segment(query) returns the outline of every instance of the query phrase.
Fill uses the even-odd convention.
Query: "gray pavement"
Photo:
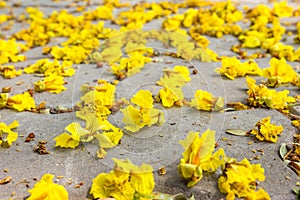
[[[54,138],[63,132],[65,127],[72,122],[85,123],[74,116],[75,112],[56,114],[40,114],[28,112],[17,112],[7,109],[0,109],[0,121],[8,124],[17,119],[21,125],[15,130],[20,134],[18,140],[8,149],[0,148],[0,179],[12,175],[12,182],[0,186],[0,199],[23,199],[29,196],[27,190],[33,187],[43,174],[48,173],[64,177],[54,179],[58,183],[64,185],[69,193],[70,199],[92,199],[88,194],[93,178],[100,173],[109,172],[113,166],[112,157],[123,159],[129,158],[134,164],[146,163],[153,166],[156,186],[154,191],[172,194],[183,193],[188,196],[194,194],[196,199],[221,199],[226,197],[220,193],[217,187],[218,173],[214,174],[205,173],[202,180],[195,186],[189,190],[186,186],[186,182],[178,175],[177,168],[183,149],[177,142],[185,138],[190,130],[202,132],[209,128],[216,131],[217,144],[224,149],[227,156],[241,160],[245,158],[252,159],[251,163],[260,163],[265,170],[266,180],[260,184],[270,195],[272,199],[295,199],[295,195],[291,191],[299,180],[298,176],[279,159],[278,151],[281,143],[291,143],[294,135],[298,130],[292,126],[288,118],[275,110],[269,109],[253,109],[241,111],[223,112],[202,112],[186,107],[165,109],[157,103],[156,107],[164,111],[166,118],[165,124],[160,127],[156,126],[143,128],[140,132],[134,134],[124,131],[124,136],[121,144],[112,149],[107,150],[107,156],[103,159],[99,159],[95,156],[99,146],[95,143],[81,144],[76,149],[68,149],[56,148]],[[194,91],[198,89],[208,90],[216,96],[223,96],[226,102],[240,101],[245,103],[247,86],[244,76],[233,81],[225,79],[213,71],[222,64],[218,62],[205,63],[194,61],[189,62],[164,56],[158,56],[159,62],[150,62],[140,73],[121,81],[117,86],[116,98],[124,97],[128,99],[137,91],[141,89],[148,89],[155,94],[160,88],[155,83],[161,76],[164,67],[172,67],[176,65],[194,65],[199,73],[191,76],[192,80],[183,89],[186,99],[193,98]],[[95,64],[74,64],[77,73],[72,77],[65,77],[67,90],[59,94],[35,93],[34,98],[37,104],[45,101],[48,108],[55,108],[59,106],[67,108],[73,108],[83,94],[80,90],[81,85],[87,83],[94,85],[97,79],[115,80],[107,66],[98,69]],[[226,129],[237,129],[250,130],[255,126],[256,122],[267,116],[272,116],[272,122],[283,126],[284,130],[277,143],[255,142],[249,146],[248,142],[253,141],[250,137],[235,136],[224,133]],[[13,86],[12,95],[21,93],[33,87],[33,83],[41,78],[24,73],[15,79],[5,79],[0,76],[0,88],[7,86]],[[38,1],[28,0],[22,2],[22,6],[14,9],[14,13],[22,13],[27,6],[39,6],[46,14],[64,8],[70,1],[63,1],[56,3],[47,1],[42,4]],[[230,50],[230,45],[239,43],[237,39],[231,36],[226,36],[220,39],[208,37],[211,42],[209,47],[220,55],[234,55]],[[39,59],[47,56],[41,54],[41,48],[37,47],[26,52],[27,61],[13,64],[18,67],[25,67]],[[40,155],[33,151],[34,147],[42,140],[47,141],[46,147],[50,154]],[[118,127],[124,127],[122,120],[122,114],[119,112],[110,116],[109,120]],[[1,34],[8,37],[13,33],[26,27],[26,25],[16,24],[12,30],[2,31]],[[290,86],[277,89],[290,89],[290,95],[299,95],[299,89]],[[260,67],[268,67],[269,58],[256,60]],[[35,140],[28,143],[23,142],[30,132],[34,132]],[[167,174],[163,176],[158,175],[157,169],[166,166]],[[299,115],[300,107],[295,107],[290,112]],[[260,148],[265,154],[252,152]],[[82,182],[82,187],[76,188],[75,186]],[[259,161],[252,158],[256,156],[260,156]],[[295,62],[290,64],[295,67],[299,63]],[[19,85],[15,84],[20,81],[25,83]],[[246,0],[241,3],[250,5]],[[4,13],[8,10],[0,10],[0,13]],[[255,77],[258,81],[264,78]],[[17,1],[11,0],[10,4]],[[267,1],[258,1],[264,3]]]

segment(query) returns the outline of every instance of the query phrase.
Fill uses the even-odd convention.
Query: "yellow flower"
[[[30,198],[29,196],[28,200],[38,200],[42,199],[53,200],[59,200],[59,199],[63,200],[67,200],[68,198],[68,193],[65,188],[61,185],[60,185],[53,183],[52,179],[54,178],[54,175],[50,174],[44,174],[40,181],[36,183],[32,189],[28,190],[29,194],[30,192]]]
[[[294,81],[297,77],[297,74],[292,67],[288,64],[284,58],[281,58],[280,60],[276,58],[272,58],[270,61],[270,67],[263,70],[263,76],[267,78],[268,78],[268,86],[270,86],[274,87],[279,86],[283,83],[290,83]]]
[[[85,61],[87,57],[91,52],[92,51],[81,46],[68,46],[62,47],[54,46],[51,51],[51,54],[55,59],[72,61],[74,63],[79,64]]]
[[[74,122],[65,127],[65,130],[72,134],[71,135],[65,132],[61,134],[54,139],[56,141],[56,145],[54,146],[59,146],[65,148],[74,148],[78,146],[80,141],[80,136],[83,135],[89,134],[89,131],[83,128],[82,128],[80,124],[76,122]]]
[[[45,78],[34,83],[34,87],[35,91],[40,92],[47,91],[51,93],[59,93],[67,89],[62,85],[65,84],[64,78],[62,76],[50,75]]]
[[[4,78],[10,79],[16,77],[16,76],[20,76],[22,74],[22,70],[19,70],[17,71],[14,66],[0,66],[0,74],[4,76]]]
[[[5,107],[6,106],[9,95],[8,93],[0,93],[0,109]]]
[[[171,89],[164,87],[163,89],[159,90],[159,95],[158,93],[160,100],[161,98],[162,104],[165,107],[173,107],[171,106],[176,105],[180,106],[181,104],[180,102],[183,98],[183,94],[181,90],[182,89],[174,89],[176,88]]]
[[[6,7],[7,7],[7,5],[5,1],[0,1],[0,8],[2,9]]]
[[[109,83],[105,80],[98,80],[98,84],[95,88],[95,94],[94,99],[96,107],[97,106],[104,106],[110,109],[112,107],[113,103],[115,100],[115,94],[116,86],[110,83]]]
[[[286,1],[281,1],[279,2],[275,2],[272,11],[273,12],[275,16],[282,17],[289,17],[293,16],[293,12],[294,8],[293,7],[288,5]]]
[[[196,90],[195,94],[194,95],[195,98],[191,100],[190,104],[193,108],[194,107],[199,110],[210,111],[217,111],[221,110],[224,106],[224,98],[219,97],[217,98],[215,97],[210,93],[206,91],[200,90]]]
[[[19,125],[18,121],[14,120],[10,125],[6,125],[4,122],[0,122],[0,145],[1,145],[5,146],[10,147],[12,143],[16,141],[18,137],[18,133],[17,132],[13,132],[12,129],[14,129],[18,127]]]
[[[236,77],[244,76],[248,74],[249,75],[257,75],[262,76],[262,71],[254,60],[250,60],[247,62],[242,63],[235,57],[226,57],[222,58],[222,66],[215,71],[219,73],[222,75],[223,75],[232,80]]]
[[[299,57],[297,57],[296,51],[295,51],[293,46],[289,45],[286,45],[282,43],[278,42],[268,47],[268,50],[273,57],[278,57],[279,59],[284,58],[289,61],[292,61],[299,60]]]
[[[135,94],[133,98],[131,98],[131,102],[138,106],[139,106],[139,108],[133,107],[135,106],[130,105],[120,110],[124,114],[123,121],[126,124],[125,129],[130,131],[132,132],[136,132],[140,129],[147,125],[149,127],[155,124],[162,125],[165,121],[163,112],[155,108],[153,108],[153,101],[152,94],[150,91],[146,90],[140,90]]]
[[[20,43],[17,43],[15,39],[3,40],[0,39],[0,64],[4,64],[10,62],[14,62],[25,61],[25,59],[26,59],[24,55],[17,55],[26,49],[24,45]]]
[[[265,181],[264,170],[260,164],[251,164],[246,157],[243,161],[237,162],[235,160],[231,160],[226,163],[223,168],[223,175],[219,178],[218,182],[218,186],[221,192],[227,194],[226,199],[235,199],[235,195],[237,198],[254,199],[270,199],[270,197],[267,192],[266,192],[261,188],[257,189],[257,181]]]
[[[161,99],[163,106],[167,107],[171,107],[174,105],[182,106],[183,104],[183,100],[184,98],[183,93],[181,88],[188,82],[192,79],[189,76],[189,70],[184,66],[176,66],[172,69],[166,69],[165,68],[163,77],[156,84],[160,85],[165,87],[159,91],[159,96],[158,94],[159,99]]]
[[[210,130],[208,129],[203,133],[201,137],[199,137],[198,132],[190,132],[186,139],[179,142],[184,148],[185,150],[182,155],[184,157],[180,161],[178,168],[180,175],[184,178],[189,180],[188,185],[186,186],[190,187],[194,186],[198,182],[200,181],[203,175],[203,171],[214,172],[224,163],[224,159],[225,155],[224,150],[221,148],[213,154],[215,147],[215,131]]]
[[[144,56],[143,54],[138,51],[140,50],[136,50],[129,53],[128,52],[129,57],[127,58],[121,58],[119,62],[119,64],[114,63],[111,67],[114,74],[116,74],[119,78],[127,76],[128,77],[133,75],[139,72],[143,68],[145,64],[151,62],[152,59],[149,57]]]
[[[300,128],[300,120],[292,120],[292,125],[298,128]]]
[[[31,73],[38,73],[43,74],[46,76],[54,75],[58,76],[62,76],[66,77],[73,76],[75,73],[75,69],[71,67],[73,64],[72,62],[68,61],[64,61],[60,64],[61,63],[57,60],[54,60],[53,62],[46,58],[45,59],[41,59],[39,60],[35,63],[24,69],[24,72],[28,74]]]
[[[29,92],[25,92],[22,94],[18,94],[8,98],[7,100],[6,107],[16,109],[14,110],[21,111],[25,111],[23,110],[31,111],[32,108],[36,108],[35,102],[33,98],[30,94]]]
[[[259,84],[261,85],[255,85],[256,81],[250,77],[246,77],[246,81],[248,85],[248,89],[249,88],[247,92],[248,96],[247,100],[250,106],[259,107],[267,107],[275,109],[284,110],[282,111],[288,112],[287,107],[288,109],[288,103],[290,103],[295,102],[295,98],[288,96],[289,92],[288,90],[285,90],[278,92],[275,90],[268,89],[265,85]]]
[[[278,135],[282,134],[283,128],[280,124],[280,127],[270,123],[270,121],[271,117],[267,117],[261,120],[262,121],[257,122],[256,126],[258,130],[252,129],[250,133],[251,134],[255,135],[255,136],[259,141],[263,141],[265,140],[269,142],[277,142],[278,139]]]
[[[112,8],[107,6],[98,6],[95,10],[86,12],[83,13],[84,18],[88,20],[100,20],[98,19],[107,20],[111,20],[113,17]]]
[[[112,197],[119,200],[123,200],[134,199],[135,195],[139,196],[140,195],[150,195],[154,188],[155,182],[154,184],[153,170],[151,166],[144,164],[139,167],[131,163],[128,159],[124,161],[119,160],[114,158],[115,166],[113,170],[109,174],[103,173],[99,174],[96,178],[93,179],[93,183],[90,192],[94,198],[105,198]]]

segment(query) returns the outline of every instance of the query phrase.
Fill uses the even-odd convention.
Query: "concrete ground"
[[[104,159],[98,159],[95,155],[98,148],[98,144],[81,144],[75,149],[68,149],[56,148],[54,138],[63,132],[65,127],[72,122],[83,122],[75,117],[75,112],[56,114],[39,114],[28,112],[17,112],[7,109],[0,110],[1,122],[10,123],[14,120],[18,120],[20,125],[16,130],[19,134],[18,140],[9,148],[0,148],[0,179],[11,176],[12,182],[0,186],[0,199],[23,199],[29,196],[27,190],[33,187],[43,174],[48,173],[63,177],[54,181],[65,186],[69,193],[70,199],[90,199],[89,192],[93,178],[103,172],[109,172],[113,166],[112,157],[123,159],[129,158],[134,164],[146,163],[153,166],[156,186],[154,191],[172,194],[183,193],[188,196],[194,194],[196,199],[221,199],[226,197],[220,193],[217,187],[217,175],[206,173],[203,178],[197,185],[190,189],[186,188],[186,182],[178,176],[177,168],[183,149],[177,142],[185,138],[189,131],[197,131],[202,132],[209,128],[216,131],[219,146],[225,149],[226,154],[239,160],[260,156],[259,160],[252,159],[251,163],[261,163],[265,170],[266,180],[260,184],[270,195],[272,199],[295,199],[295,195],[291,191],[299,180],[298,176],[279,159],[278,151],[281,143],[291,143],[294,135],[298,131],[291,124],[289,119],[275,110],[267,109],[253,109],[240,111],[209,113],[185,107],[165,109],[159,105],[155,105],[163,110],[166,116],[166,121],[163,126],[146,128],[135,134],[124,131],[124,136],[121,144],[110,150]],[[148,89],[154,92],[159,88],[154,84],[161,76],[163,68],[178,65],[195,66],[199,73],[191,76],[193,80],[183,88],[186,98],[192,98],[195,90],[200,88],[210,91],[216,96],[223,96],[226,102],[240,101],[245,102],[247,86],[244,77],[232,81],[221,77],[214,70],[221,65],[217,62],[206,63],[198,62],[188,62],[160,55],[159,62],[147,64],[141,73],[121,81],[117,87],[117,98],[124,97],[128,99],[137,91],[141,89]],[[109,71],[108,67],[97,68],[95,64],[75,64],[76,73],[73,77],[65,78],[67,90],[59,94],[35,93],[34,98],[37,104],[45,100],[49,108],[61,107],[72,108],[83,94],[80,90],[81,85],[85,83],[94,84],[94,80],[100,79],[113,80],[114,78]],[[283,126],[284,130],[277,143],[260,142],[249,145],[251,138],[225,134],[225,129],[238,129],[249,130],[253,128],[257,121],[268,116],[272,116],[272,122]],[[33,83],[41,78],[24,73],[15,79],[4,79],[0,76],[0,88],[7,86],[13,86],[11,95],[21,93],[33,87]],[[21,6],[13,9],[15,13],[22,13],[27,6],[38,6],[44,12],[48,14],[55,10],[66,8],[70,1],[53,2],[47,1],[26,0],[21,2]],[[226,36],[220,39],[208,37],[211,42],[209,47],[220,55],[235,55],[230,50],[230,45],[239,43],[237,39],[231,36]],[[18,67],[25,67],[46,56],[41,54],[42,47],[38,47],[25,52],[27,61],[13,64]],[[47,141],[46,147],[50,154],[40,155],[34,152],[34,147],[42,140]],[[18,23],[10,30],[0,32],[8,37],[13,33],[27,27],[27,25]],[[112,123],[123,128],[121,114],[117,113],[109,118]],[[32,132],[36,135],[34,141],[27,143],[23,142],[27,135]],[[269,58],[255,60],[262,67],[268,67]],[[163,176],[158,176],[157,169],[166,166],[167,174]],[[299,88],[289,87],[291,95],[299,94]],[[292,112],[299,115],[299,107],[295,107]],[[253,5],[246,1],[242,1],[242,5]],[[259,152],[253,153],[253,150],[261,149],[264,153]],[[0,9],[1,14],[9,11]],[[74,187],[80,183],[84,184],[79,187]],[[299,63],[290,63],[293,67]],[[16,82],[24,82],[18,86]],[[18,1],[12,0],[8,4]]]

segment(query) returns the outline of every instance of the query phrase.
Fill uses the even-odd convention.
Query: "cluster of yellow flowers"
[[[281,43],[282,37],[286,32],[285,28],[280,24],[280,18],[285,17],[289,17],[293,16],[293,12],[294,8],[288,5],[286,1],[282,1],[278,3],[274,3],[273,9],[268,7],[268,6],[260,4],[252,9],[247,9],[246,17],[251,21],[250,27],[244,31],[242,33],[239,38],[242,43],[241,47],[251,48],[255,48],[260,47],[268,52],[273,56],[279,58],[284,58],[289,61],[300,61],[300,49],[295,50],[293,46],[287,45]],[[266,26],[271,22],[272,26]],[[294,40],[297,41],[297,36]]]
[[[278,138],[278,135],[282,134],[283,128],[280,124],[280,126],[277,126],[271,123],[270,122],[271,117],[267,117],[256,123],[257,131],[256,129],[252,129],[250,133],[251,134],[255,135],[255,136],[259,141],[263,141],[265,140],[271,142],[277,142]]]
[[[203,8],[199,8],[195,9],[191,8],[187,10],[182,14],[178,14],[166,19],[163,23],[163,27],[169,29],[176,30],[183,26],[184,27],[190,27],[189,31],[192,38],[197,40],[197,38],[203,34],[212,36],[221,37],[225,34],[230,34],[237,35],[243,30],[239,26],[233,23],[242,20],[243,16],[242,12],[237,10],[233,3],[230,1],[225,2],[218,2],[212,3],[212,7]]]
[[[11,96],[10,98],[8,93],[0,93],[0,109],[3,108],[11,108],[16,110],[20,112],[23,111],[32,111],[30,110],[37,107],[33,98],[29,92],[25,92],[22,94],[17,94],[13,96]]]
[[[13,142],[17,140],[18,136],[18,133],[11,130],[17,128],[19,125],[18,121],[14,120],[11,124],[7,125],[3,122],[0,122],[0,144],[1,146],[10,147]]]
[[[114,9],[129,6],[116,0],[104,0],[103,4],[92,10],[84,11],[87,6],[77,6],[75,15],[66,10],[56,11],[47,16],[37,8],[26,7],[27,15],[20,15],[16,20],[29,22],[29,28],[17,32],[8,40],[0,40],[0,65],[12,62],[18,62],[26,59],[21,53],[32,47],[48,45],[54,37],[63,37],[67,40],[56,46],[45,46],[42,52],[50,56],[55,60],[42,59],[24,69],[24,73],[41,73],[45,78],[34,83],[34,89],[38,92],[47,91],[51,93],[59,93],[66,90],[64,77],[74,76],[75,70],[71,65],[87,62],[87,58],[100,64],[107,62],[111,67],[111,71],[120,79],[136,74],[155,56],[154,50],[146,46],[148,39],[157,39],[166,47],[175,47],[177,52],[163,54],[190,61],[195,58],[204,61],[222,61],[222,66],[215,71],[232,80],[238,77],[248,75],[258,75],[268,78],[267,86],[276,87],[282,84],[291,83],[300,87],[300,77],[286,61],[300,61],[300,48],[296,49],[292,46],[281,43],[286,30],[280,23],[280,18],[298,14],[286,2],[274,3],[273,9],[263,5],[259,5],[251,9],[245,8],[245,16],[231,1],[221,2],[213,2],[189,0],[180,3],[168,2],[142,2],[126,10],[122,10],[114,16]],[[165,122],[164,113],[154,107],[154,100],[150,91],[140,90],[131,99],[131,103],[124,99],[116,101],[115,97],[116,85],[100,79],[97,86],[85,86],[88,90],[77,105],[76,116],[86,122],[85,127],[81,127],[80,123],[74,122],[65,127],[66,131],[55,138],[56,146],[67,148],[75,148],[82,142],[90,142],[97,138],[100,148],[96,155],[102,159],[106,154],[105,149],[118,145],[123,135],[123,131],[109,122],[108,115],[126,105],[121,111],[126,130],[136,132],[145,126],[161,125]],[[180,142],[185,149],[178,167],[180,175],[189,180],[188,187],[195,185],[202,177],[203,171],[214,172],[221,166],[224,174],[219,179],[220,192],[227,193],[227,199],[244,198],[270,199],[269,195],[261,188],[257,190],[256,181],[264,181],[264,169],[259,165],[251,165],[247,159],[240,162],[227,158],[222,147],[214,153],[215,147],[215,132],[207,129],[200,138],[198,132],[191,132],[186,139]],[[151,166],[144,164],[140,167],[133,165],[129,160],[125,161],[114,159],[115,167],[110,173],[99,174],[94,180],[90,193],[96,198],[113,197],[117,199],[151,199],[154,182]],[[216,98],[211,93],[197,89],[191,102],[186,102],[182,90],[183,86],[191,80],[189,70],[184,66],[176,66],[172,69],[164,69],[164,76],[156,83],[163,87],[156,98],[166,107],[187,105],[204,111],[220,111],[224,106],[224,99],[220,97]],[[262,70],[253,59],[243,63],[235,57],[220,57],[213,51],[208,48],[209,41],[205,35],[219,38],[228,34],[236,36],[241,44],[231,47],[234,52],[239,53],[241,57],[258,58],[258,53],[248,56],[240,48],[262,48],[273,57],[270,62],[270,67]],[[296,101],[293,97],[289,97],[287,89],[281,92],[269,89],[264,85],[257,85],[255,80],[247,77],[249,106],[272,108],[288,112],[288,104]],[[68,194],[64,188],[52,182],[53,175],[47,174],[29,192],[32,199],[46,197],[68,199]],[[28,91],[11,97],[6,93],[0,93],[0,108],[11,108],[19,111],[30,110],[36,107],[34,100]],[[258,129],[250,131],[257,139],[275,142],[283,127],[270,124],[270,118],[265,118],[256,124]],[[0,122],[0,144],[11,145],[17,138],[17,133],[10,131],[19,124],[15,121],[10,126]],[[143,31],[134,29],[143,27],[146,23],[166,16],[161,26],[168,30],[159,30]],[[14,66],[0,66],[0,73],[5,78],[12,78],[22,74],[22,70],[16,70]],[[118,30],[104,27],[104,21],[95,24],[95,20],[107,20],[122,27]],[[245,22],[250,21],[250,26],[244,30],[237,24],[245,17]],[[10,20],[15,16],[0,14],[0,24]],[[247,106],[239,102],[233,105],[238,109],[247,109]],[[298,34],[295,38],[295,42],[300,42],[300,21],[297,25]],[[7,6],[5,1],[0,1],[0,9]],[[187,8],[182,14],[178,14],[180,8]],[[15,41],[17,40],[25,41],[25,45]],[[125,51],[128,57],[121,57]]]

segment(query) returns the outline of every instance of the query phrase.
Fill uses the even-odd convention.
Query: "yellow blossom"
[[[16,70],[14,66],[0,66],[0,74],[4,76],[2,77],[9,79],[13,78],[17,76],[20,76],[22,74],[22,70]]]
[[[275,109],[283,110],[287,112],[288,104],[289,103],[295,102],[295,98],[288,96],[289,92],[288,90],[285,90],[278,92],[275,90],[268,89],[265,85],[259,84],[261,85],[255,85],[256,81],[250,77],[246,77],[246,81],[248,85],[248,89],[249,88],[247,92],[248,96],[247,100],[250,106],[257,107],[267,107]]]
[[[0,39],[0,64],[4,64],[10,62],[14,62],[25,61],[25,59],[26,59],[24,55],[19,55],[22,51],[26,50],[25,46],[23,44],[19,43],[17,43],[15,39],[3,40]]]
[[[292,61],[299,60],[299,57],[297,55],[297,51],[295,51],[294,47],[290,45],[286,45],[282,43],[279,42],[274,44],[267,48],[272,56],[279,58],[279,59],[284,58],[289,61]]]
[[[74,63],[78,64],[84,62],[89,54],[91,53],[91,50],[88,50],[84,48],[81,46],[70,46],[62,47],[54,46],[51,51],[51,54],[55,59],[72,61]]]
[[[95,10],[89,11],[83,13],[84,18],[90,20],[97,20],[101,19],[106,20],[111,20],[113,18],[112,9],[111,7],[105,6],[98,6]]]
[[[152,59],[143,55],[137,50],[136,50],[134,51],[133,51],[128,54],[130,56],[127,58],[121,58],[119,62],[119,64],[114,63],[111,67],[114,74],[116,74],[119,78],[127,76],[128,77],[133,75],[139,72],[143,68],[145,64],[151,62]]]
[[[234,160],[230,160],[226,162],[223,168],[223,175],[219,178],[218,182],[218,186],[221,192],[227,194],[226,199],[234,200],[236,196],[238,198],[253,199],[270,199],[270,197],[267,192],[266,192],[261,188],[257,188],[257,181],[265,181],[264,170],[260,164],[251,164],[246,158],[239,162]]]
[[[0,145],[8,147],[10,147],[12,143],[16,141],[18,137],[18,133],[11,130],[17,128],[19,125],[18,121],[14,120],[10,125],[6,125],[4,122],[0,122]]]
[[[225,57],[223,58],[222,59],[222,64],[221,68],[219,68],[215,71],[223,75],[232,80],[234,80],[235,77],[238,77],[248,75],[257,75],[262,76],[262,71],[254,60],[249,60],[248,62],[240,63],[242,62],[235,57]]]
[[[195,97],[195,98],[191,100],[190,104],[193,108],[194,107],[199,110],[210,111],[217,111],[221,110],[224,106],[224,98],[219,97],[217,98],[213,96],[214,95],[206,91],[201,90],[197,90],[194,95]]]
[[[65,130],[72,134],[71,135],[65,132],[61,134],[54,139],[56,141],[56,145],[54,146],[59,146],[65,148],[74,148],[78,146],[80,141],[80,136],[83,135],[81,136],[88,134],[89,132],[89,131],[83,128],[82,128],[80,124],[76,122],[72,122],[74,123],[70,123],[66,128],[65,126]]]
[[[186,139],[178,142],[183,146],[185,150],[182,155],[178,169],[181,176],[189,181],[187,186],[190,187],[194,186],[196,183],[200,181],[203,175],[203,171],[214,172],[224,163],[225,154],[223,149],[221,148],[213,154],[215,147],[215,131],[207,129],[200,138],[198,132],[190,132]]]
[[[270,121],[271,117],[267,117],[257,122],[256,126],[258,130],[254,129],[251,130],[250,134],[253,134],[259,141],[263,141],[265,140],[269,142],[277,142],[278,138],[278,135],[282,134],[283,128],[280,124],[280,127],[270,123]]]
[[[40,92],[47,91],[51,93],[59,93],[67,89],[62,85],[65,84],[64,78],[60,76],[50,75],[45,78],[34,83],[34,87],[35,91]]]
[[[28,67],[24,69],[24,72],[27,73],[38,73],[43,74],[46,76],[54,75],[59,76],[65,76],[63,77],[73,76],[75,72],[75,69],[71,67],[73,63],[69,61],[64,61],[60,64],[61,63],[57,60],[54,60],[53,62],[46,58],[45,59],[41,59],[36,62],[37,63],[32,64]]]
[[[116,199],[124,200],[131,199],[135,199],[134,196],[145,195],[150,195],[154,188],[155,182],[154,184],[153,170],[150,165],[143,164],[139,167],[131,163],[128,159],[123,161],[113,158],[115,165],[114,169],[109,173],[102,173],[93,179],[93,183],[90,192],[94,198],[105,198],[112,197]]]
[[[33,98],[30,94],[29,92],[25,92],[22,94],[18,94],[8,98],[7,100],[6,107],[16,109],[14,110],[21,111],[25,111],[23,110],[31,111],[32,108],[36,108],[35,102]]]
[[[44,174],[40,181],[36,183],[32,189],[28,190],[29,194],[30,192],[30,198],[29,196],[28,200],[38,200],[42,199],[53,200],[57,200],[59,199],[64,200],[62,199],[67,200],[68,198],[68,193],[65,188],[61,185],[55,183],[54,184],[52,180],[54,177],[54,175],[50,174]]]
[[[5,1],[0,1],[0,9],[2,9],[6,7],[7,7],[7,5]]]
[[[298,128],[300,128],[300,120],[292,120],[292,125]]]
[[[157,84],[163,86],[164,88],[159,91],[159,93],[158,97],[161,99],[163,106],[167,107],[171,107],[174,105],[182,106],[184,104],[182,103],[184,98],[183,93],[181,88],[188,82],[192,79],[189,76],[189,70],[184,66],[176,66],[172,69],[166,69],[165,68],[163,77],[157,82]]]
[[[123,121],[126,124],[125,129],[126,129],[132,132],[136,132],[140,129],[147,125],[149,127],[155,124],[162,125],[165,121],[163,112],[155,108],[154,109],[152,94],[150,91],[146,90],[140,90],[135,94],[133,98],[131,98],[131,102],[140,107],[138,108],[132,105],[130,105],[120,110],[124,114]]]
[[[6,106],[9,95],[8,93],[0,93],[0,109],[5,107]]]
[[[286,1],[281,1],[279,2],[275,2],[272,11],[273,12],[275,16],[282,17],[289,17],[293,16],[293,12],[294,8],[293,7],[288,5]]]
[[[288,64],[284,58],[281,58],[280,60],[276,58],[272,58],[270,61],[270,67],[263,70],[263,76],[267,78],[268,78],[268,86],[270,86],[274,87],[279,86],[283,83],[290,83],[297,78],[297,74],[292,67]]]

